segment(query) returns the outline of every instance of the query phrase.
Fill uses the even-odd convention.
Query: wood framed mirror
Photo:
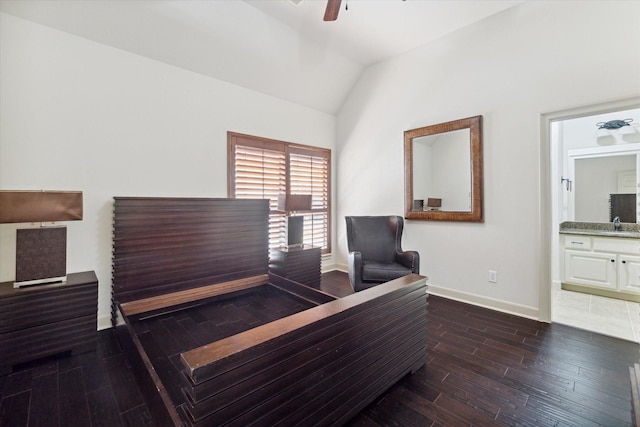
[[[483,222],[483,169],[482,146],[482,115],[404,131],[405,173],[405,219],[479,222]]]

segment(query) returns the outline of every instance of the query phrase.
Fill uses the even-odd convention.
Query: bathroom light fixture
[[[597,138],[611,136],[611,132],[606,128],[601,127],[596,131],[595,136]]]
[[[638,132],[638,126],[636,125],[630,125],[622,127],[618,130],[618,134],[623,135],[630,135],[636,133],[634,132]]]
[[[613,120],[605,122],[600,122],[595,125],[600,129],[617,129],[621,128],[625,126],[630,126],[630,123],[633,122],[633,119],[627,119],[623,120]]]
[[[612,120],[605,122],[595,123],[598,128],[594,135],[600,145],[607,145],[615,143],[615,135],[631,135],[640,132],[637,125],[631,125],[633,119],[629,118],[622,120]]]

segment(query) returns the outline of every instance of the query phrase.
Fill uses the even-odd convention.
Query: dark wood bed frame
[[[413,274],[342,298],[336,298],[321,291],[268,273],[268,202],[264,200],[173,198],[119,198],[114,199],[112,323],[138,375],[156,425],[220,426],[225,425],[339,425],[346,422],[406,374],[418,370],[426,361],[427,286],[425,277]],[[292,295],[314,307],[179,354],[185,403],[175,405],[132,325],[143,317],[189,308],[217,298],[230,298],[265,286]]]

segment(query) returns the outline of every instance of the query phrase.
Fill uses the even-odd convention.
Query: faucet
[[[615,231],[619,231],[620,227],[620,218],[617,216],[616,216],[613,221]]]

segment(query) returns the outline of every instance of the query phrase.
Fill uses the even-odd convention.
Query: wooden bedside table
[[[317,288],[320,288],[321,266],[321,248],[305,245],[301,247],[289,248],[279,248],[270,250],[270,264],[269,268],[272,273],[303,284]]]
[[[13,282],[4,282],[0,284],[0,374],[9,373],[13,365],[34,360],[66,351],[77,353],[96,349],[98,281],[94,271],[68,274],[66,283],[43,284],[20,288],[13,288]]]

